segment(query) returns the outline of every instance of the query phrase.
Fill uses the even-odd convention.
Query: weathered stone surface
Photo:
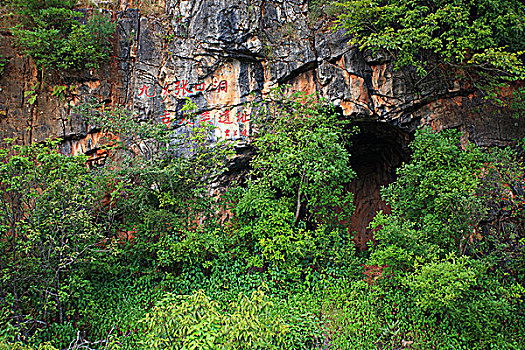
[[[328,31],[321,21],[312,21],[309,17],[307,0],[280,1],[276,0],[167,0],[163,15],[141,15],[131,2],[121,1],[121,11],[112,14],[118,25],[114,38],[109,38],[114,43],[115,55],[110,63],[100,71],[59,77],[40,77],[28,58],[20,57],[12,45],[12,39],[7,33],[1,34],[1,55],[9,61],[0,78],[0,137],[18,137],[23,143],[41,141],[50,136],[73,140],[87,137],[87,127],[71,113],[71,106],[92,96],[109,105],[124,105],[134,109],[138,119],[152,119],[178,125],[183,120],[180,111],[188,96],[198,105],[200,113],[209,112],[210,118],[219,128],[216,137],[240,138],[249,133],[249,123],[239,123],[237,119],[243,112],[250,113],[242,104],[256,96],[265,94],[271,86],[287,83],[295,89],[319,93],[340,107],[346,116],[362,120],[387,121],[410,132],[423,123],[437,128],[458,127],[467,132],[470,139],[482,145],[503,144],[522,135],[524,130],[523,121],[504,118],[471,90],[459,87],[448,88],[446,81],[438,83],[431,76],[418,82],[412,72],[394,70],[389,56],[381,53],[362,52],[348,45],[349,39],[342,30]],[[52,95],[52,85],[65,84],[71,87],[62,100]],[[39,95],[33,105],[27,102],[32,90]],[[47,83],[44,87],[32,88],[43,78]]]

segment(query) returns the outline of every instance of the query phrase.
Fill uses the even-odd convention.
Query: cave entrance
[[[367,227],[379,210],[390,211],[389,206],[381,199],[380,192],[381,187],[389,184],[395,181],[397,168],[410,159],[408,145],[411,140],[411,134],[391,124],[390,123],[370,122],[357,122],[353,124],[359,128],[359,133],[352,137],[350,150],[351,158],[351,166],[358,176],[348,186],[348,190],[354,193],[355,212],[352,217],[350,230],[354,233],[354,240],[358,249],[367,250],[366,243],[373,238],[373,231]]]

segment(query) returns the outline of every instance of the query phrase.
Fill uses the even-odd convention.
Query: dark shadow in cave
[[[379,210],[390,211],[389,206],[381,199],[380,192],[381,187],[392,183],[396,177],[396,170],[404,162],[408,162],[410,158],[408,145],[412,138],[411,134],[391,124],[372,121],[354,123],[359,129],[359,133],[352,137],[350,150],[351,158],[351,166],[358,176],[348,186],[348,190],[354,193],[355,212],[352,217],[350,231],[355,232],[354,239],[357,247],[362,250],[367,248],[366,243],[373,238],[372,230],[367,226]]]

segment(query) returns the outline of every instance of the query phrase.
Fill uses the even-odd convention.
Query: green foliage
[[[242,294],[235,300],[228,304],[222,312],[218,303],[212,300],[201,290],[189,296],[179,295],[169,295],[160,301],[151,312],[146,315],[144,321],[149,331],[146,337],[145,346],[152,349],[265,349],[272,348],[271,344],[278,344],[288,329],[279,316],[271,316],[268,311],[272,304],[267,298],[263,291],[259,290],[254,292],[250,298]]]
[[[0,56],[0,77],[4,72],[5,68],[9,62],[9,60],[1,55]]]
[[[213,197],[211,186],[226,169],[227,162],[232,153],[232,146],[223,140],[212,144],[210,137],[214,127],[207,125],[197,126],[182,134],[161,124],[139,123],[126,110],[101,110],[95,105],[84,105],[79,111],[90,123],[103,126],[103,132],[110,134],[119,133],[121,141],[117,144],[108,139],[108,146],[116,147],[119,155],[119,171],[107,170],[115,175],[113,195],[115,199],[115,214],[120,215],[125,223],[120,227],[120,231],[133,232],[133,241],[127,246],[122,247],[123,258],[148,265],[171,269],[179,268],[184,264],[198,264],[215,255],[219,245],[218,238],[220,223],[218,215],[221,207],[220,201]],[[183,111],[187,113],[186,118],[192,118],[195,106],[189,101]]]
[[[372,291],[393,300],[395,308],[371,307],[380,317],[379,323],[396,345],[408,340],[418,347],[485,349],[490,345],[496,348],[513,349],[521,342],[519,335],[525,325],[521,312],[523,287],[516,272],[512,275],[502,273],[509,255],[520,256],[515,247],[520,236],[518,227],[523,213],[519,188],[523,188],[523,173],[513,153],[508,150],[482,152],[480,148],[460,143],[460,133],[451,130],[438,132],[424,129],[418,131],[412,145],[413,161],[397,170],[398,179],[381,192],[393,210],[390,214],[379,213],[373,221],[379,243],[371,248],[371,254],[366,266],[380,272],[375,279],[366,279]],[[491,227],[488,222],[496,209],[501,216],[509,218],[505,229]],[[505,193],[513,200],[508,208],[502,206],[501,196]],[[396,340],[389,330],[394,323],[397,327]],[[501,331],[501,324],[506,324],[505,330]],[[517,195],[508,195],[515,190]]]
[[[104,14],[96,13],[84,20],[84,13],[74,10],[77,1],[63,0],[46,1],[42,0],[20,0],[14,3],[23,21],[23,25],[11,29],[24,53],[31,56],[40,70],[52,69],[58,72],[66,70],[98,69],[103,62],[109,59],[111,52],[111,45],[109,41],[113,34],[115,26]]]
[[[64,91],[68,90],[66,85],[54,85],[52,95],[58,97],[59,99],[63,99],[64,95]]]
[[[476,286],[476,279],[483,273],[477,271],[469,265],[469,259],[464,256],[458,259],[451,255],[445,260],[431,263],[421,266],[417,273],[409,277],[406,284],[417,293],[417,304],[424,310],[440,311],[442,309],[449,310],[460,302],[470,301],[469,291]]]
[[[457,258],[451,255],[445,260],[431,263],[421,266],[416,273],[405,280],[406,285],[414,292],[416,305],[426,312],[435,315],[439,318],[446,317],[450,324],[460,332],[464,334],[463,342],[477,348],[485,348],[488,344],[503,343],[502,333],[499,325],[511,322],[516,322],[507,329],[509,338],[514,338],[517,333],[523,326],[523,321],[519,316],[516,301],[520,298],[519,294],[509,298],[508,292],[513,289],[503,285],[487,272],[488,265],[482,261],[477,261],[464,256]]]
[[[482,198],[476,195],[476,191],[481,182],[480,176],[484,158],[480,149],[467,145],[467,151],[461,148],[459,131],[447,130],[437,133],[426,128],[416,132],[416,139],[409,145],[413,151],[413,159],[411,163],[403,165],[397,172],[399,177],[396,182],[385,188],[382,192],[384,198],[392,208],[392,214],[386,215],[380,213],[371,225],[379,230],[375,236],[381,240],[381,248],[373,256],[379,265],[386,264],[400,268],[410,268],[418,258],[425,260],[439,257],[443,258],[450,251],[460,252],[476,226],[483,217],[484,211]]]
[[[460,143],[460,133],[451,130],[438,133],[423,129],[416,134],[416,139],[411,145],[414,160],[398,169],[398,180],[382,191],[383,195],[392,208],[392,214],[379,213],[372,224],[378,231],[376,237],[380,239],[380,245],[372,253],[373,264],[386,264],[401,271],[409,271],[414,267],[414,263],[445,258],[448,253],[468,254],[486,259],[491,263],[509,261],[509,253],[514,261],[522,261],[523,257],[518,249],[521,229],[523,222],[523,167],[519,165],[516,154],[508,150],[491,150],[483,152],[480,148],[466,144],[464,150]],[[495,209],[505,219],[500,221],[499,228],[490,226],[482,238],[480,223],[491,219]],[[522,270],[510,268],[517,272]]]
[[[345,0],[339,2],[340,13],[336,27],[345,28],[352,38],[351,43],[357,45],[362,49],[370,49],[374,52],[385,52],[394,59],[396,68],[413,68],[419,76],[415,81],[421,82],[430,72],[444,79],[460,80],[481,89],[487,97],[496,98],[499,92],[498,87],[509,82],[525,78],[525,67],[523,59],[525,50],[525,45],[522,39],[525,32],[525,7],[522,1],[514,0],[446,0],[434,2],[423,0]]]
[[[438,54],[446,63],[463,64],[481,64],[498,69],[508,70],[509,74],[517,78],[523,77],[524,72],[522,63],[517,57],[525,48],[522,40],[524,25],[523,21],[525,9],[521,2],[509,0],[504,2],[489,0],[480,1],[462,0],[449,0],[430,3],[419,0],[393,0],[384,2],[372,0],[340,2],[343,13],[339,16],[340,25],[349,30],[353,38],[352,42],[363,48],[384,49],[395,55],[398,67],[411,65],[416,66],[421,73],[425,74],[426,59],[422,56],[426,50]],[[495,55],[500,58],[494,62]]]
[[[53,320],[62,324],[74,309],[74,290],[82,280],[81,269],[90,259],[97,255],[95,245],[104,238],[102,234],[103,224],[93,222],[92,210],[98,197],[98,180],[95,174],[89,174],[85,166],[86,156],[68,157],[57,152],[57,141],[49,141],[43,145],[15,146],[0,150],[0,157],[2,164],[0,168],[0,204],[2,209],[0,213],[0,268],[2,277],[0,281],[0,298],[9,301],[10,311],[8,318],[26,338],[33,332],[38,325]]]
[[[318,308],[318,299],[305,300],[303,296],[288,301],[289,291],[297,287],[289,278],[304,276],[307,288],[313,288],[335,274],[341,275],[354,250],[350,235],[341,222],[352,211],[351,196],[346,194],[343,187],[354,174],[348,167],[348,154],[342,143],[347,132],[337,127],[341,124],[329,108],[307,97],[296,95],[280,113],[277,98],[265,107],[284,118],[274,121],[275,129],[260,131],[259,151],[248,187],[232,187],[221,197],[213,198],[211,186],[225,170],[232,148],[225,142],[211,143],[208,136],[212,129],[205,127],[195,127],[182,134],[161,124],[139,123],[125,110],[107,110],[85,104],[79,112],[93,125],[101,125],[103,133],[120,135],[120,142],[107,141],[108,148],[119,155],[119,163],[127,166],[108,167],[116,181],[110,185],[112,215],[122,218],[123,224],[117,226],[120,232],[131,232],[132,238],[123,241],[111,267],[99,264],[100,271],[111,271],[115,282],[130,274],[148,282],[142,289],[123,292],[127,297],[115,296],[109,304],[98,305],[100,301],[89,305],[102,328],[134,329],[134,334],[121,339],[124,347],[131,346],[141,339],[151,346],[156,341],[163,341],[168,335],[159,336],[173,320],[157,317],[153,327],[136,326],[137,317],[158,297],[159,288],[190,296],[201,288],[228,311],[227,318],[214,319],[217,306],[203,296],[199,303],[210,303],[209,312],[198,322],[187,324],[191,332],[185,335],[193,346],[207,347],[207,340],[222,341],[221,345],[229,348],[268,347],[270,343],[283,348],[311,348],[323,341],[318,320],[311,307]],[[274,150],[281,149],[294,154],[289,159],[291,166],[305,175],[301,189],[294,173],[288,174],[290,183],[277,173],[284,168],[273,168]],[[272,292],[280,294],[275,306],[264,298],[255,302],[243,295],[250,295],[266,283]],[[295,205],[298,191],[301,197],[299,219],[295,224],[296,207],[278,207],[291,200],[285,196],[291,193]],[[281,318],[285,321],[287,332],[267,328],[267,321]],[[128,305],[129,317],[120,312],[99,316],[108,308],[117,308],[119,304]],[[228,206],[236,214],[222,225],[218,214]],[[274,177],[268,184],[269,191],[256,195],[263,183],[268,168]],[[193,308],[181,302],[174,294],[169,301],[181,312]],[[94,284],[85,295],[91,299],[98,288]],[[191,119],[193,107],[189,102],[185,108]],[[100,339],[104,334],[96,325],[94,331]],[[276,142],[284,147],[269,148],[270,142]],[[324,156],[320,163],[315,161],[315,156]],[[326,266],[330,273],[317,270]],[[141,332],[154,332],[144,338]],[[345,194],[341,200],[336,196],[341,193]],[[294,136],[292,132],[299,132],[301,137]],[[258,225],[244,225],[253,221]],[[270,115],[261,113],[260,118]],[[97,300],[107,299],[101,295]]]
[[[264,261],[286,267],[289,271],[296,270],[300,263],[317,263],[333,259],[339,264],[352,248],[345,248],[348,242],[345,224],[353,211],[352,194],[346,191],[344,186],[355,176],[349,165],[349,155],[346,149],[345,138],[352,132],[343,130],[344,122],[339,121],[334,110],[316,97],[293,92],[289,98],[285,89],[275,89],[263,105],[257,106],[259,113],[256,118],[258,132],[253,143],[257,152],[251,163],[252,170],[245,189],[237,188],[232,200],[239,225],[236,233],[239,245],[243,241],[251,242],[254,254],[261,254],[259,258],[253,255],[252,264],[260,266]],[[330,247],[334,247],[342,255],[330,254]]]
[[[145,346],[154,349],[188,349],[197,348],[208,349],[213,348],[219,337],[220,319],[217,304],[212,302],[201,290],[197,293],[188,297],[182,296],[173,296],[165,298],[158,303],[151,313],[148,313],[144,321],[147,327],[150,331]]]
[[[523,159],[519,157],[517,153],[510,149],[494,149],[486,151],[486,161],[483,165],[482,174],[482,182],[478,189],[477,194],[490,209],[492,222],[482,231],[477,231],[474,235],[477,239],[469,239],[467,248],[471,255],[482,257],[493,264],[499,266],[497,270],[501,277],[510,274],[522,282],[525,275],[524,263],[525,259],[523,248],[524,236],[523,226],[525,222],[525,194],[523,190],[525,183],[525,172],[523,166]],[[494,212],[499,218],[494,220]]]
[[[31,346],[27,346],[20,342],[14,343],[8,343],[0,341],[0,350],[59,350],[47,343],[38,345],[38,346],[33,347]]]
[[[290,97],[286,97],[287,92],[283,89],[274,89],[272,95],[265,100],[265,105],[260,107],[256,122],[260,130],[254,142],[257,152],[251,164],[253,170],[251,176],[255,178],[253,188],[261,187],[264,194],[272,194],[267,191],[278,191],[285,205],[291,205],[296,226],[300,220],[307,224],[324,223],[335,225],[348,218],[352,211],[352,195],[344,191],[344,185],[356,175],[349,167],[349,155],[345,148],[345,138],[352,134],[343,130],[344,122],[339,120],[332,106],[323,101],[318,101],[316,96],[299,93],[293,93]],[[334,211],[337,206],[341,212]]]
[[[56,152],[56,142],[39,145],[15,146],[0,151],[0,185],[2,190],[0,220],[0,349],[328,349],[405,349],[520,349],[524,341],[523,282],[524,170],[512,150],[485,150],[466,144],[456,131],[419,130],[412,144],[413,160],[398,169],[397,180],[382,192],[392,211],[378,214],[372,223],[377,241],[368,251],[357,254],[345,223],[354,208],[344,186],[355,176],[349,167],[346,137],[354,132],[322,100],[276,90],[258,108],[254,139],[255,151],[249,177],[218,191],[233,150],[227,141],[212,142],[209,127],[172,129],[163,124],[138,121],[130,111],[87,104],[77,110],[89,124],[99,128],[108,139],[99,142],[111,154],[104,168],[86,167],[87,157],[66,157]],[[185,119],[192,119],[195,106],[190,102],[184,107]],[[57,85],[54,94],[59,96],[65,90]]]
[[[38,96],[38,92],[37,91],[39,84],[37,83],[38,84],[33,85],[32,89],[31,89],[24,91],[24,97],[30,105],[34,105],[37,100]]]

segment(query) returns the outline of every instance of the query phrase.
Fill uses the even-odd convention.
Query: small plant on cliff
[[[309,18],[310,22],[314,23],[316,21],[325,17],[332,19],[341,12],[341,10],[337,0],[312,0],[309,4],[308,15],[309,13]]]
[[[1,55],[0,56],[0,75],[1,77],[4,72],[5,68],[7,65],[9,61],[9,60]]]
[[[18,0],[13,3],[22,19],[20,25],[12,29],[18,44],[24,53],[31,56],[41,71],[50,69],[57,73],[66,70],[98,69],[103,62],[109,59],[111,52],[111,44],[109,40],[113,34],[115,26],[105,15],[97,13],[89,15],[74,9],[77,1],[65,0]]]

